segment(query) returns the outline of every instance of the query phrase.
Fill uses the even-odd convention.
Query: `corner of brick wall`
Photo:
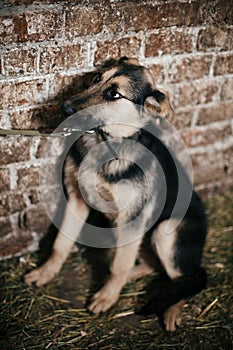
[[[91,71],[107,59],[125,55],[139,58],[140,62],[150,68],[156,78],[158,86],[168,91],[176,114],[174,124],[182,135],[189,150],[193,163],[196,189],[204,196],[215,192],[229,189],[233,182],[233,139],[232,135],[233,121],[233,18],[232,1],[214,0],[208,3],[204,0],[182,1],[106,1],[63,1],[3,0],[0,10],[0,128],[36,128],[40,126],[55,126],[61,119],[59,104],[64,97],[72,91],[79,88],[78,75]],[[39,239],[47,230],[50,222],[40,199],[39,176],[45,144],[45,139],[20,137],[8,137],[0,139],[0,257],[7,257],[37,248]]]

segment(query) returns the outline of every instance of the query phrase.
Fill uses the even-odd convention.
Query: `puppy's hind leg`
[[[159,258],[170,280],[159,291],[141,310],[140,314],[151,314],[155,313],[163,317],[165,327],[167,331],[173,331],[181,324],[182,314],[182,309],[186,298],[199,292],[206,286],[206,274],[204,269],[200,267],[201,257],[205,234],[205,230],[199,222],[187,218],[174,230],[167,233],[168,221],[162,222],[153,233],[152,242]]]
[[[41,286],[47,283],[55,277],[58,273],[69,254],[71,249],[80,233],[83,225],[87,218],[89,213],[89,209],[85,203],[82,198],[78,198],[73,194],[71,194],[69,199],[67,205],[61,228],[54,243],[52,253],[49,259],[40,267],[33,270],[24,276],[25,284],[29,285],[36,284],[36,286]]]

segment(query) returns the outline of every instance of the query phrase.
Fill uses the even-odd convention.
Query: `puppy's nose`
[[[66,116],[70,116],[76,112],[76,110],[72,107],[64,103],[61,105],[61,109],[62,111]]]

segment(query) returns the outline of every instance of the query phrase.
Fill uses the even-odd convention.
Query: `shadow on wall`
[[[72,77],[68,77],[69,81],[70,82],[66,85],[64,81],[64,86],[57,95],[53,98],[47,101],[47,104],[44,106],[34,110],[32,117],[31,124],[32,129],[49,128],[56,128],[65,118],[60,108],[61,104],[67,99],[74,95],[83,91],[89,87],[92,81],[98,73],[98,70],[95,71],[86,73]]]

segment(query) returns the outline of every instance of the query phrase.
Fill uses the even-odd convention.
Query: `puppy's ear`
[[[167,119],[172,120],[174,115],[174,112],[171,106],[167,92],[163,92],[159,90],[155,89],[153,89],[150,94],[149,94],[145,100],[144,106],[148,111],[150,113],[154,113],[159,115]]]
[[[119,64],[125,64],[125,63],[127,64],[139,66],[140,64],[139,65],[139,61],[138,59],[133,57],[129,57],[129,58],[125,56],[121,57],[119,60]]]

